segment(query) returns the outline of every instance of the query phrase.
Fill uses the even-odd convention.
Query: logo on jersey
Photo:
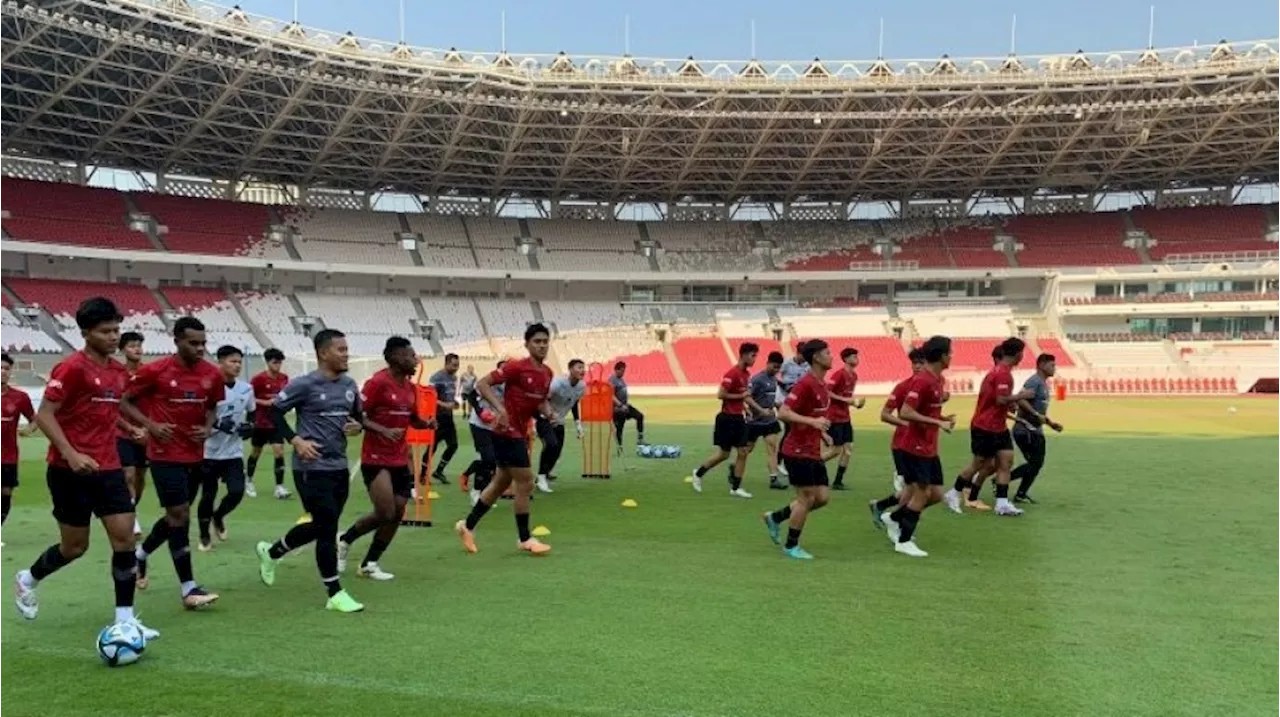
[[[354,402],[355,397],[355,393],[348,389],[345,393],[345,400],[349,403]]]
[[[53,379],[48,382],[47,387],[49,389],[59,389],[63,387],[63,382],[58,379]]]
[[[172,379],[169,383],[169,387],[173,388],[177,387],[178,384],[176,380]]]

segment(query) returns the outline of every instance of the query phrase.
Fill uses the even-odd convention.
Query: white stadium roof
[[[1148,51],[970,59],[778,62],[514,55],[417,48],[316,30],[191,0],[9,0],[0,7],[4,38],[2,138],[6,151],[59,160],[210,177],[365,190],[390,188],[439,195],[631,201],[846,201],[1100,192],[1277,182],[1280,88],[1276,40]]]

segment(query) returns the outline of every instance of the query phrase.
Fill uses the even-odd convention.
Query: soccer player
[[[740,345],[738,361],[723,375],[717,397],[722,403],[720,412],[716,416],[713,433],[713,443],[716,451],[692,473],[692,487],[698,494],[702,492],[702,479],[705,474],[729,458],[730,454],[736,452],[734,464],[729,467],[730,495],[742,498],[752,498],[751,494],[742,488],[743,476],[749,451],[746,413],[748,406],[753,413],[763,413],[764,409],[754,402],[750,394],[749,384],[751,380],[750,368],[754,365],[759,349],[757,344],[747,342]]]
[[[131,377],[120,408],[130,421],[146,428],[148,436],[147,456],[156,493],[165,512],[136,550],[138,589],[148,588],[147,559],[166,542],[180,583],[183,606],[190,610],[207,608],[219,597],[196,584],[192,562],[189,531],[191,490],[199,481],[205,441],[210,434],[216,415],[216,405],[226,397],[223,379],[218,369],[204,359],[206,342],[205,327],[197,318],[185,316],[175,320],[173,327],[175,353],[143,366]],[[138,408],[139,402],[146,406],[146,414]]]
[[[824,444],[828,444],[830,423],[826,416],[830,401],[824,378],[832,363],[829,347],[824,340],[815,339],[802,344],[800,351],[810,370],[792,387],[779,412],[779,420],[792,426],[781,445],[781,453],[787,465],[789,481],[796,490],[795,499],[779,510],[763,514],[762,519],[774,544],[781,543],[780,524],[788,522],[788,532],[783,552],[793,559],[810,560],[814,557],[798,544],[809,514],[825,506],[829,500],[829,481],[825,464],[821,459]]]
[[[794,355],[783,363],[780,369],[778,379],[780,394],[775,404],[781,404],[794,386],[809,370],[809,366],[804,360],[800,350],[805,342],[797,340]],[[778,443],[780,447],[790,429],[790,424],[783,423],[783,433]],[[780,466],[782,473],[786,475],[786,468],[784,464]],[[775,451],[775,460],[777,460],[777,451]]]
[[[75,318],[85,342],[84,348],[59,362],[53,369],[34,420],[49,440],[47,482],[60,535],[59,542],[45,550],[30,567],[17,573],[14,586],[16,607],[24,619],[34,620],[38,613],[37,585],[56,571],[81,557],[89,547],[89,521],[94,514],[101,520],[112,549],[111,570],[115,596],[115,623],[133,623],[149,641],[160,637],[158,632],[141,624],[134,613],[136,555],[134,551],[133,504],[114,441],[120,415],[119,404],[129,378],[123,366],[112,358],[119,344],[121,315],[115,305],[106,298],[89,298],[79,306]]]
[[[1012,471],[1010,481],[1019,481],[1019,486],[1014,498],[1015,503],[1025,502],[1035,504],[1035,500],[1031,498],[1029,491],[1044,465],[1046,445],[1043,429],[1046,425],[1056,432],[1064,430],[1062,425],[1047,416],[1050,399],[1050,394],[1047,381],[1056,374],[1056,356],[1043,352],[1036,359],[1036,372],[1029,377],[1024,384],[1022,393],[1031,392],[1031,397],[1017,401],[1018,409],[1013,434],[1014,441],[1027,461]]]
[[[926,557],[927,553],[915,544],[913,537],[922,513],[926,508],[942,499],[943,472],[938,453],[938,431],[942,430],[949,433],[954,429],[955,416],[941,414],[945,390],[942,374],[949,366],[951,358],[951,340],[943,336],[933,336],[919,347],[926,365],[910,380],[898,411],[898,417],[908,422],[900,443],[900,469],[908,489],[907,498],[892,514],[885,512],[880,517],[896,552],[913,557]]]
[[[429,381],[436,391],[437,399],[435,438],[432,454],[443,444],[447,447],[439,459],[431,478],[445,485],[449,484],[445,472],[448,464],[454,456],[458,447],[457,433],[453,415],[458,403],[457,397],[459,360],[457,354],[449,353],[445,355],[443,368],[431,375]]]
[[[344,334],[334,329],[323,329],[313,337],[318,369],[293,379],[275,395],[272,406],[273,422],[277,431],[293,448],[293,476],[303,507],[312,517],[311,521],[296,525],[274,543],[263,541],[256,546],[262,583],[274,585],[277,563],[285,555],[314,541],[316,566],[327,593],[326,609],[343,613],[359,612],[365,607],[342,588],[337,563],[337,538],[341,515],[349,494],[350,473],[347,458],[347,437],[360,433],[363,418],[359,387],[349,375],[348,345]],[[296,431],[287,424],[286,413],[297,410]]]
[[[982,512],[991,511],[992,507],[981,500],[981,494],[982,488],[988,478],[996,473],[997,467],[997,461],[993,458],[980,462],[971,462],[965,466],[957,476],[952,490],[962,495],[967,487],[969,495],[963,501],[964,507]],[[994,367],[999,365],[1003,358],[1003,351],[1002,344],[997,344],[992,350],[991,355]],[[954,512],[961,513],[958,501],[946,500],[949,508]]]
[[[281,370],[285,356],[279,349],[271,348],[263,352],[267,368],[251,378],[250,383],[254,391],[256,405],[254,430],[251,439],[251,451],[247,466],[246,496],[257,497],[254,476],[264,446],[271,444],[274,461],[275,495],[276,499],[287,499],[292,495],[284,484],[285,466],[283,439],[274,426],[272,406],[275,396],[289,383],[289,377]]]
[[[357,519],[339,539],[337,546],[337,571],[345,572],[347,555],[354,542],[367,533],[374,532],[371,545],[357,572],[359,576],[381,581],[392,580],[394,575],[381,569],[379,560],[396,535],[400,521],[414,488],[414,478],[409,462],[409,447],[406,441],[407,428],[428,428],[416,415],[417,390],[411,379],[418,366],[418,359],[410,341],[402,336],[392,336],[386,340],[383,354],[387,367],[377,372],[364,383],[361,393],[364,415],[363,424],[366,431],[361,450],[361,469],[373,510]],[[457,360],[452,356],[455,372]]]
[[[609,379],[613,392],[613,419],[615,428],[617,444],[617,452],[621,455],[623,443],[623,432],[626,421],[632,420],[636,421],[637,435],[637,445],[642,445],[646,443],[644,436],[644,414],[629,403],[629,389],[624,377],[627,367],[626,362],[618,361],[614,367],[614,373]]]
[[[464,399],[472,409],[468,421],[468,425],[473,441],[473,447],[477,456],[463,474],[461,482],[464,488],[468,490],[470,501],[473,507],[491,481],[497,468],[496,458],[493,449],[492,424],[484,419],[487,414],[492,421],[492,407],[474,390],[464,395]],[[501,399],[505,391],[505,386],[497,385],[491,389],[495,396]],[[508,361],[502,360],[497,363],[496,369],[500,372]]]
[[[552,472],[562,452],[565,439],[565,420],[572,413],[578,439],[582,438],[583,430],[579,414],[579,403],[586,390],[585,375],[585,364],[580,358],[569,361],[567,374],[554,379],[550,387],[547,401],[553,413],[548,417],[539,416],[535,419],[536,430],[542,442],[542,449],[539,459],[539,466],[535,486],[541,493],[553,493],[549,483],[553,478]]]
[[[747,454],[753,453],[757,441],[763,439],[766,451],[766,457],[770,478],[770,489],[785,490],[787,486],[780,481],[777,460],[777,451],[781,429],[776,410],[779,387],[777,376],[783,361],[782,353],[774,351],[767,356],[765,369],[752,376],[749,386],[752,399],[764,411],[759,413],[753,411],[748,421],[748,437]]]
[[[136,507],[145,490],[148,464],[146,456],[146,432],[144,428],[130,423],[123,416],[117,430],[117,446],[126,479],[129,484],[135,507],[135,519],[134,534],[140,536],[142,532],[141,524],[136,521]],[[129,331],[121,334],[119,349],[124,358],[124,367],[131,378],[142,365],[144,336],[137,332]]]
[[[885,528],[880,515],[901,503],[908,497],[907,491],[910,487],[905,482],[903,466],[903,448],[906,432],[911,424],[896,414],[902,405],[913,378],[923,369],[925,364],[923,352],[917,348],[911,350],[908,355],[912,369],[912,375],[895,385],[881,410],[880,418],[883,423],[894,427],[891,439],[891,452],[894,468],[894,491],[882,499],[870,501],[869,507],[873,523],[877,528]]]
[[[549,350],[550,332],[541,322],[528,325],[524,335],[525,346],[529,354],[527,358],[509,361],[501,368],[481,378],[477,383],[477,391],[491,407],[494,414],[492,444],[497,470],[495,477],[484,490],[465,520],[457,521],[455,529],[466,552],[475,553],[474,531],[481,520],[503,493],[514,483],[515,489],[514,512],[518,535],[518,549],[532,555],[543,555],[551,550],[550,546],[533,537],[530,531],[530,500],[533,484],[527,438],[530,423],[538,413],[549,419],[552,410],[547,402],[553,371],[543,363]],[[500,384],[506,387],[500,398],[492,389]]]
[[[0,440],[0,450],[3,454],[0,472],[0,493],[2,512],[0,516],[0,525],[6,522],[10,510],[13,490],[19,485],[19,456],[18,435],[29,436],[36,432],[38,426],[34,423],[35,413],[29,395],[24,391],[10,386],[10,376],[15,361],[7,354],[0,354],[0,420],[2,420],[2,432]],[[26,419],[29,424],[20,431],[18,425],[20,418]]]
[[[473,393],[477,379],[473,365],[469,364],[459,378],[457,395],[464,398],[468,395]],[[463,400],[460,401],[464,420],[469,419],[472,408],[469,401]]]
[[[1019,402],[1032,397],[1032,391],[1012,392],[1013,385],[1012,368],[1021,362],[1026,343],[1017,338],[1009,338],[999,345],[1000,360],[982,380],[970,427],[970,442],[973,459],[968,472],[976,473],[993,460],[995,465],[997,503],[994,513],[1005,516],[1018,516],[1024,512],[1009,500],[1008,490],[1014,455],[1012,438],[1007,425],[1008,414]],[[963,490],[962,476],[944,498],[952,511],[959,512],[960,497]]]
[[[844,483],[844,478],[852,454],[854,435],[850,413],[850,407],[861,409],[865,403],[864,399],[853,397],[857,382],[856,370],[859,360],[857,348],[847,347],[840,351],[842,366],[828,373],[826,378],[830,399],[828,419],[832,422],[829,432],[832,440],[831,446],[824,451],[823,457],[824,463],[838,456],[838,464],[834,481],[831,486],[831,490],[848,490]]]
[[[213,549],[211,528],[221,542],[227,539],[226,517],[239,505],[245,494],[244,440],[251,436],[255,422],[256,400],[252,386],[239,378],[243,365],[243,355],[240,349],[229,345],[218,347],[216,356],[224,387],[225,397],[217,404],[215,422],[204,447],[204,460],[201,465],[199,482],[192,491],[191,500],[195,501],[196,493],[202,490],[197,506],[197,512],[200,541],[199,548],[202,552]],[[215,509],[214,504],[218,490],[219,481],[226,484],[227,494]]]

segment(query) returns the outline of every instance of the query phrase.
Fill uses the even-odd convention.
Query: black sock
[[[491,506],[485,503],[482,497],[472,508],[465,521],[465,525],[468,530],[474,530],[480,521],[485,515],[490,510]]]
[[[333,515],[329,519],[318,521],[322,524],[316,528],[315,549],[315,558],[318,571],[326,588],[327,593],[331,597],[342,590],[337,567],[337,546],[336,527],[330,521],[336,522],[337,516]]]
[[[968,500],[973,501],[979,500],[982,488],[982,484],[976,483],[977,482],[971,484],[968,496]]]
[[[900,532],[899,543],[905,543],[910,541],[918,524],[920,513],[905,506],[903,506],[893,514],[894,521],[900,526]]]
[[[136,556],[134,550],[127,549],[119,551],[113,551],[111,562],[115,596],[115,607],[133,607],[136,585]]]
[[[276,485],[283,485],[285,474],[285,461],[283,456],[279,457],[275,457],[273,465],[274,476]]]
[[[465,472],[466,475],[471,476],[475,476],[477,472],[481,469],[482,465],[482,461],[477,459],[472,461],[468,466]]]
[[[7,522],[7,518],[10,512],[12,495],[8,494],[0,495],[0,524]]]
[[[433,476],[443,476],[450,460],[446,459],[442,459],[437,465],[433,472]]]
[[[777,510],[770,514],[771,518],[775,524],[780,524],[789,520],[792,511],[790,503],[782,508]]]
[[[834,483],[842,483],[848,466],[838,466],[836,470]]]
[[[1009,487],[1007,483],[1003,484],[997,483],[995,491],[997,499],[1007,499],[1008,497]]]
[[[331,578],[322,580],[328,596],[332,597],[343,590],[342,589],[339,578],[335,576]]]
[[[42,580],[73,561],[63,556],[59,545],[55,544],[42,553],[32,565],[29,570],[34,580]]]
[[[200,538],[203,543],[209,543],[212,539],[210,529],[211,521],[211,517],[198,517],[198,529]]]
[[[168,541],[172,530],[165,517],[162,516],[153,526],[150,532],[143,542],[141,546],[143,553],[149,556],[155,552]]]
[[[251,455],[248,459],[246,469],[246,474],[251,481],[256,472],[256,470],[260,456],[255,456]]]
[[[519,541],[524,542],[532,538],[529,525],[530,521],[530,515],[526,513],[522,514],[518,513],[515,516]]]
[[[239,505],[242,500],[244,495],[243,491],[231,492],[224,497],[214,512],[213,518],[220,526],[225,518]]]
[[[972,487],[976,484],[970,479],[965,478],[962,476],[957,476],[954,483],[953,487],[955,491],[962,493],[968,488]]]
[[[787,548],[792,548],[797,547],[803,529],[793,528],[789,528],[785,546]]]
[[[879,500],[874,505],[875,509],[879,514],[896,506],[899,504],[899,498],[895,495],[890,495]]]
[[[307,544],[315,539],[316,533],[313,521],[301,525],[297,525],[290,529],[287,534],[273,544],[269,552],[271,558],[278,560],[289,552]]]
[[[728,472],[729,474],[729,483],[731,490],[738,490],[741,486],[743,481],[741,477],[737,476],[734,468],[730,467]]]
[[[189,524],[173,529],[170,535],[169,542],[169,548],[178,579],[181,583],[192,582],[194,578],[189,537]]]
[[[1016,494],[1024,497],[1027,496],[1030,489],[1036,478],[1036,476],[1028,475],[1023,477]]]
[[[702,477],[707,473],[708,469],[700,465],[694,472],[694,476],[698,478]]]
[[[384,540],[375,534],[370,547],[361,565],[366,565],[378,562],[381,556],[389,546],[389,542]]]
[[[363,531],[359,529],[359,522],[357,521],[347,530],[340,536],[340,541],[348,545],[351,545],[368,531]]]

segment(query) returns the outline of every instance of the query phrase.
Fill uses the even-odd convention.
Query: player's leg
[[[1011,435],[1006,431],[997,447],[995,462],[996,471],[995,475],[997,500],[995,514],[1006,516],[1019,516],[1024,512],[1009,500],[1009,486],[1014,458]]]
[[[553,492],[549,483],[552,472],[559,459],[562,452],[565,438],[565,427],[560,424],[553,425],[548,422],[545,426],[540,421],[538,433],[542,438],[542,448],[539,458],[539,464],[536,479],[536,487],[540,492],[547,493]]]
[[[53,505],[53,514],[59,526],[59,541],[43,551],[29,567],[17,573],[14,586],[15,604],[21,616],[29,620],[36,619],[38,612],[38,601],[36,591],[39,582],[83,556],[89,546],[89,527],[93,504],[90,482],[98,476],[81,476],[64,467],[48,466],[46,480]]]
[[[207,591],[196,583],[190,547],[190,494],[193,485],[203,485],[199,464],[158,463],[151,468],[157,494],[165,513],[137,550],[138,568],[140,579],[145,575],[145,567],[148,557],[166,542],[180,584],[183,604],[189,610],[206,608],[218,599],[218,595]]]
[[[239,505],[246,493],[247,486],[243,459],[238,458],[219,462],[221,466],[220,474],[228,492],[214,511],[211,517],[212,529],[220,541],[226,541],[228,536],[226,525],[226,519]]]
[[[767,430],[763,437],[765,456],[770,478],[769,489],[784,490],[788,486],[780,479],[780,469],[778,451],[781,439],[781,431],[777,424],[772,424]]]
[[[812,559],[812,555],[799,546],[799,540],[809,512],[825,505],[829,497],[828,480],[825,465],[821,460],[783,458],[787,465],[789,480],[797,491],[794,499],[787,505],[770,513],[766,513],[761,517],[774,544],[782,544],[784,552],[790,557],[798,559]],[[788,533],[785,543],[781,540],[780,527],[783,522],[788,523]]]
[[[974,480],[986,461],[987,456],[981,455],[985,450],[975,429],[971,429],[971,460],[958,474],[951,489],[946,492],[943,498],[950,510],[956,513],[961,513],[964,494],[974,486]]]
[[[1046,446],[1045,436],[1039,432],[1026,431],[1014,433],[1014,439],[1023,455],[1026,462],[1015,469],[1011,475],[1011,481],[1019,481],[1019,486],[1014,498],[1015,502],[1035,502],[1029,495],[1030,488],[1038,476],[1045,462]]]
[[[517,531],[519,549],[531,555],[543,555],[550,551],[550,546],[531,535],[530,519],[531,497],[533,489],[533,473],[527,464],[523,466],[507,466],[505,469],[511,476],[515,491],[515,498],[513,502],[513,510]]]
[[[6,523],[10,511],[13,492],[19,483],[18,474],[18,464],[13,463],[3,465],[0,469],[0,512],[0,525]]]
[[[496,470],[496,460],[493,449],[493,433],[489,430],[477,427],[473,425],[471,429],[473,444],[477,457],[469,470],[471,475],[469,492],[469,496],[472,506],[476,503],[492,481]]]
[[[274,584],[276,563],[287,554],[305,546],[316,540],[318,527],[314,519],[313,504],[326,499],[324,492],[319,485],[319,480],[309,479],[316,472],[294,471],[294,480],[304,509],[312,516],[312,520],[297,524],[288,530],[285,535],[273,542],[261,541],[257,543],[255,550],[259,559],[260,577],[263,583],[269,586]],[[335,571],[336,567],[336,544],[335,546]]]
[[[256,469],[264,448],[270,442],[270,435],[263,429],[255,427],[251,435],[251,448],[246,467],[246,496],[253,498],[257,496],[255,483]]]
[[[874,526],[881,529],[885,527],[881,516],[886,512],[909,500],[909,485],[905,483],[903,475],[904,471],[903,463],[905,454],[897,449],[891,449],[892,460],[894,466],[895,490],[886,496],[877,500],[873,499],[869,503],[869,509]],[[904,481],[902,489],[898,491],[897,486],[898,481]]]
[[[737,446],[734,452],[734,462],[731,468],[729,479],[730,495],[741,498],[749,498],[753,496],[743,488],[748,460],[755,442],[748,442],[744,440],[743,445]]]
[[[328,595],[327,609],[344,613],[362,611],[364,606],[356,601],[342,588],[337,563],[337,535],[340,528],[341,515],[349,494],[349,475],[346,470],[334,471],[312,472],[310,479],[314,484],[307,509],[315,526],[315,559],[317,568]]]
[[[134,602],[136,587],[136,559],[133,527],[136,521],[128,482],[122,471],[110,471],[99,475],[93,487],[93,511],[101,521],[112,549],[111,571],[115,600],[114,622],[128,622],[137,627],[148,641],[160,637],[159,632],[142,624],[135,615]]]
[[[379,560],[396,535],[400,522],[413,487],[413,477],[407,467],[391,469],[379,467],[368,487],[373,510],[361,518],[338,540],[338,568],[340,572],[344,569],[347,549],[353,541],[368,532],[374,532],[371,545],[358,570],[358,575],[380,581],[391,580],[395,576],[379,568]]]
[[[450,484],[445,473],[448,465],[458,450],[458,440],[455,423],[451,414],[437,423],[435,444],[432,453],[439,456],[438,461],[432,474],[432,479],[444,485]],[[446,447],[442,454],[438,453],[439,447],[443,443]]]
[[[395,497],[392,485],[391,469],[385,466],[361,465],[362,476],[372,505],[372,510],[356,519],[351,525],[339,538],[337,546],[337,568],[340,574],[345,572],[347,555],[351,546],[360,538],[367,534],[375,531],[385,522],[391,520],[398,522],[402,513],[395,513]]]
[[[273,474],[275,482],[274,496],[278,499],[286,499],[290,498],[292,494],[285,485],[285,460],[283,440],[279,435],[273,435],[271,447],[273,455]]]
[[[853,447],[852,440],[852,428],[851,424],[847,424],[847,435],[841,436],[844,441],[839,448],[838,461],[835,476],[831,488],[833,490],[847,490],[844,480],[847,470],[851,460]]]
[[[635,421],[637,433],[637,445],[643,445],[646,443],[645,434],[645,415],[633,406],[628,405],[628,417]]]
[[[621,454],[623,443],[623,438],[625,426],[627,419],[628,413],[624,411],[621,412],[615,409],[613,416],[613,422],[615,434],[615,445],[619,454]]]
[[[903,477],[912,488],[904,503],[890,515],[882,516],[888,534],[897,552],[913,557],[924,557],[928,555],[915,544],[914,537],[921,515],[926,508],[943,499],[943,481],[941,463],[937,458],[925,458],[908,455],[904,461],[904,467],[908,475]]]
[[[701,493],[702,489],[703,477],[710,471],[728,459],[732,447],[725,443],[725,445],[716,445],[711,455],[701,464],[696,468],[692,474],[692,486],[695,491]]]
[[[991,506],[982,501],[980,497],[982,489],[988,479],[996,473],[997,467],[996,459],[992,457],[984,460],[978,471],[974,476],[970,484],[967,497],[964,502],[965,507],[980,511],[991,511]]]
[[[191,471],[197,478],[194,483],[199,485],[199,500],[195,500],[195,494],[193,490],[191,500],[196,501],[199,541],[199,550],[206,552],[214,548],[211,530],[212,521],[219,483],[222,476],[222,461],[205,460]]]

